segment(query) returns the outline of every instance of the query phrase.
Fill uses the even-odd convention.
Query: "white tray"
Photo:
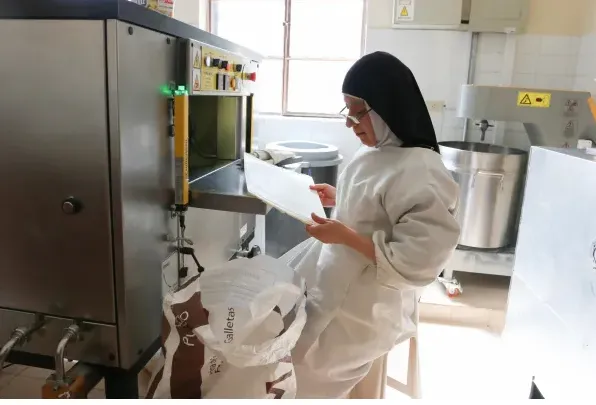
[[[289,170],[284,169],[265,162],[249,154],[244,155],[244,169],[248,192],[267,204],[305,224],[313,224],[311,214],[314,213],[320,217],[326,218],[326,214],[316,191],[310,190],[310,186],[314,184],[313,179],[309,176]]]

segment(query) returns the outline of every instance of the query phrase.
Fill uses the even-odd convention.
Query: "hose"
[[[75,324],[68,327],[65,334],[60,341],[57,347],[55,355],[55,380],[57,384],[65,384],[65,378],[64,353],[68,344],[74,339],[78,338],[79,330],[79,326]]]
[[[22,327],[18,327],[13,331],[9,340],[0,350],[0,372],[4,367],[4,363],[9,354],[13,349],[13,348],[22,344],[23,340],[28,336],[31,331],[31,328]]]

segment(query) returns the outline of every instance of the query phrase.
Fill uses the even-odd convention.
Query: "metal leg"
[[[118,369],[107,369],[104,375],[105,384],[106,399],[139,399],[138,380],[138,374],[133,371]]]
[[[545,399],[536,385],[533,379],[532,382],[530,394],[529,399]]]
[[[442,273],[439,276],[447,280],[451,280],[453,277],[453,273],[454,273],[453,269],[443,269]]]
[[[139,391],[138,376],[141,371],[149,361],[161,347],[161,341],[158,337],[147,350],[142,355],[131,369],[126,370],[115,368],[108,368],[104,369],[103,374],[105,381],[105,385],[106,399],[139,399]]]

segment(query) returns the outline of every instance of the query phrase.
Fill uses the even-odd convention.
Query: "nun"
[[[332,219],[321,218],[313,214],[313,223],[306,228],[314,240],[296,269],[306,278],[308,287],[307,322],[293,353],[297,383],[297,398],[336,399],[351,397],[376,399],[383,396],[387,354],[397,345],[413,336],[417,329],[416,309],[420,290],[434,281],[457,246],[460,230],[455,215],[458,205],[458,187],[442,162],[433,126],[422,94],[410,69],[394,56],[383,51],[365,55],[350,68],[343,83],[345,107],[342,111],[348,127],[363,145],[339,177],[337,188],[324,184],[313,185],[325,207],[334,207]],[[354,390],[368,375],[378,376],[376,384],[366,383],[367,389]]]

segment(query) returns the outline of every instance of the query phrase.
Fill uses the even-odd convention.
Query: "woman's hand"
[[[318,184],[310,186],[311,190],[317,191],[323,207],[335,207],[336,203],[336,188],[328,184]]]
[[[330,219],[322,218],[313,213],[312,217],[314,224],[306,226],[306,231],[313,237],[326,244],[346,244],[346,243],[352,230],[339,221]]]
[[[306,231],[313,237],[326,244],[339,244],[347,246],[360,253],[376,264],[375,246],[371,238],[359,234],[352,229],[337,220],[322,218],[313,213],[312,218],[315,223],[311,225],[306,225]]]

